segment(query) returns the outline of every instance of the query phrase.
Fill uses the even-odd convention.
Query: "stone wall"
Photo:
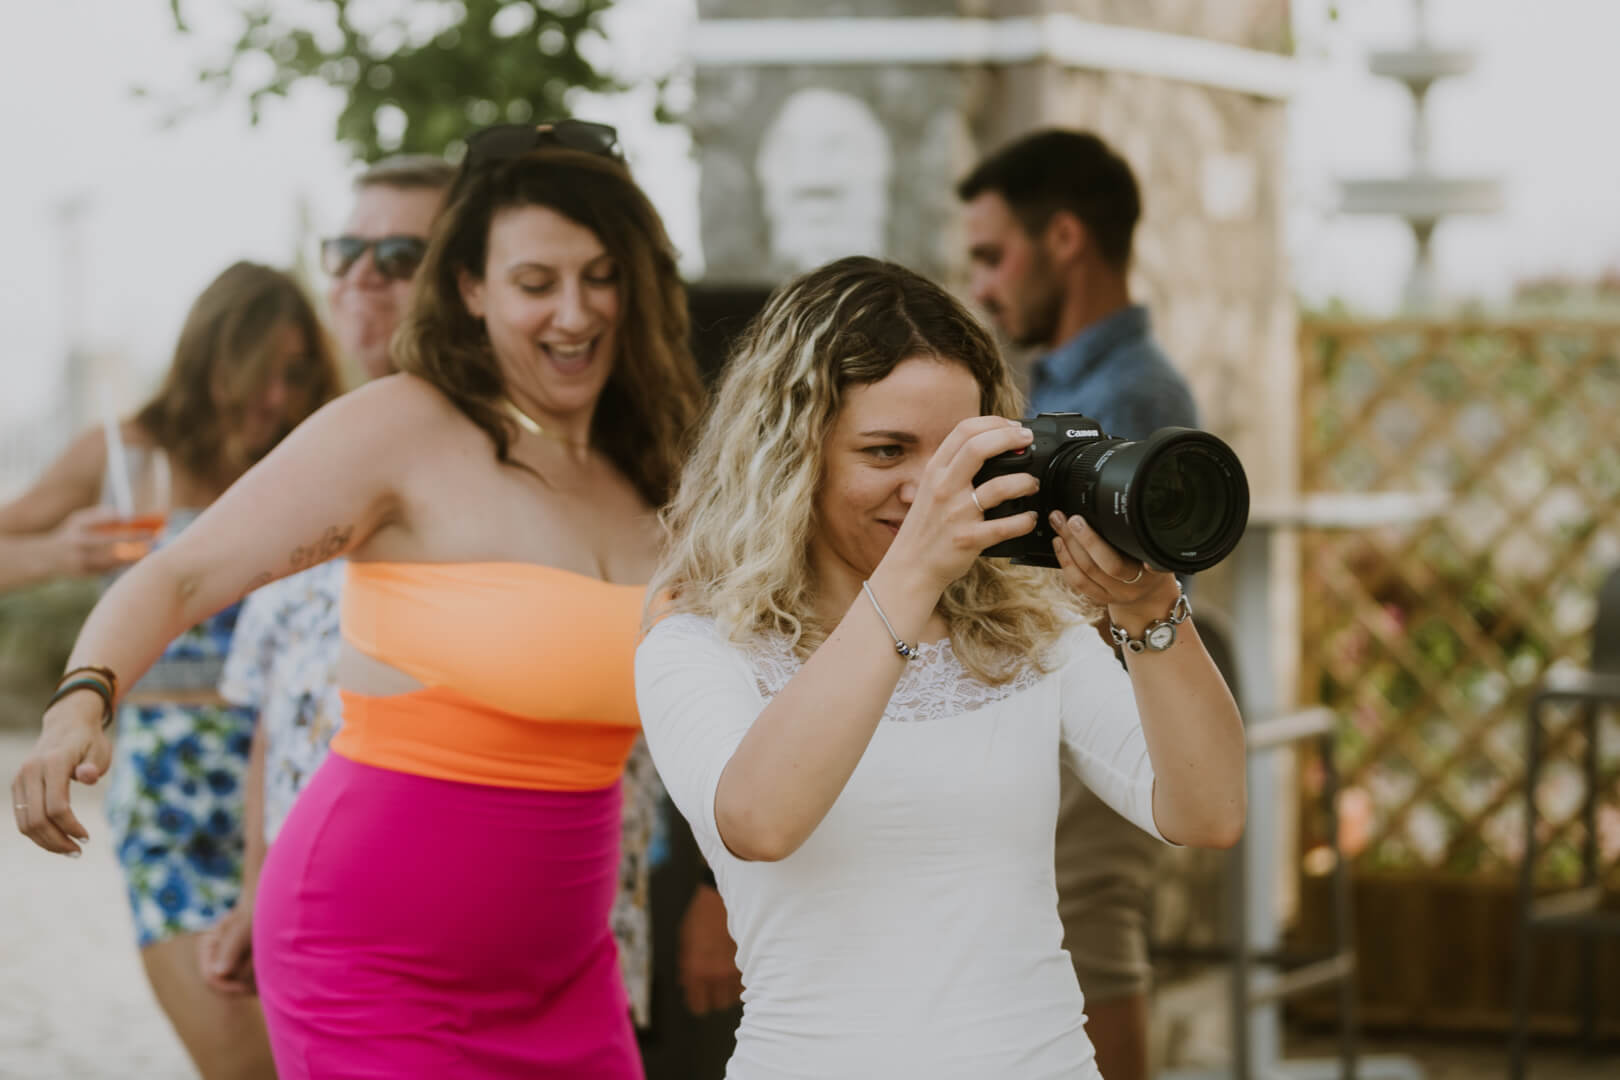
[[[1095,22],[1191,36],[1261,50],[1284,52],[1290,47],[1288,0],[1106,0],[809,0],[699,0],[703,18],[798,18],[936,16],[1002,18],[1064,12]]]
[[[1012,66],[927,64],[699,66],[691,121],[700,158],[703,242],[709,278],[724,282],[775,282],[799,268],[773,248],[759,168],[763,136],[793,95],[822,87],[860,100],[888,137],[887,214],[876,251],[959,287],[965,282],[965,256],[952,186],[978,156],[1029,130],[1050,124],[1093,129],[1120,148],[1139,174],[1146,210],[1138,236],[1133,288],[1152,308],[1161,340],[1193,384],[1208,427],[1232,441],[1249,468],[1257,495],[1284,494],[1293,483],[1295,402],[1293,309],[1281,239],[1283,103],[1238,92],[1125,72],[1079,70],[1049,61]],[[1061,12],[1098,22],[1193,36],[1251,48],[1281,49],[1288,39],[1287,0],[1233,0],[1215,6],[1188,0],[887,0],[807,5],[797,0],[701,0],[702,18],[779,18],[787,35],[795,18],[1028,15]]]
[[[985,0],[977,6],[992,10],[997,16],[1062,12],[1100,23],[1182,35],[1269,52],[1288,52],[1291,48],[1289,0],[1074,0]]]
[[[766,210],[767,193],[757,168],[763,137],[785,104],[802,91],[831,87],[864,103],[887,134],[892,162],[886,195],[889,210],[881,250],[864,252],[883,255],[935,276],[945,276],[958,247],[944,235],[959,216],[952,190],[955,178],[973,162],[964,122],[976,80],[957,70],[942,67],[832,68],[788,67],[699,69],[694,104],[690,117],[701,168],[700,208],[707,277],[722,282],[777,282],[798,268],[773,259]]]

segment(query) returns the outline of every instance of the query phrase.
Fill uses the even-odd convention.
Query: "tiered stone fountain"
[[[1372,52],[1368,66],[1374,74],[1395,79],[1406,86],[1414,101],[1411,135],[1411,170],[1404,176],[1393,178],[1367,178],[1342,181],[1342,208],[1345,213],[1391,215],[1405,219],[1416,241],[1416,257],[1402,297],[1405,308],[1413,312],[1433,311],[1437,298],[1431,244],[1435,227],[1445,216],[1462,213],[1492,213],[1501,207],[1500,185],[1495,179],[1440,176],[1431,169],[1427,95],[1431,86],[1441,78],[1464,75],[1473,69],[1475,57],[1469,50],[1439,48],[1429,41],[1424,0],[1416,0],[1416,37],[1408,48]]]

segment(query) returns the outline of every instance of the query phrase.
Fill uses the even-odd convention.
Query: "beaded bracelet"
[[[914,660],[921,654],[917,645],[905,643],[894,630],[887,617],[869,586],[869,582],[863,581],[862,587],[876,612],[893,640],[896,653],[907,661]]]

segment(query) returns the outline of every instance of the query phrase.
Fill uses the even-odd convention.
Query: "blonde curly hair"
[[[667,551],[649,589],[651,619],[684,612],[712,618],[735,643],[770,634],[785,636],[798,655],[809,656],[833,628],[818,616],[810,550],[817,526],[814,509],[824,470],[824,447],[849,387],[882,381],[903,361],[922,355],[966,368],[979,384],[984,415],[1020,416],[1022,401],[996,343],[978,321],[942,288],[897,264],[853,256],[804,274],[778,290],[735,348],[671,503],[663,510]],[[989,684],[1004,683],[1030,663],[1045,671],[1057,636],[1077,621],[1092,621],[1098,612],[1063,586],[1055,573],[981,558],[943,593],[938,610],[948,623],[953,650],[970,673]]]

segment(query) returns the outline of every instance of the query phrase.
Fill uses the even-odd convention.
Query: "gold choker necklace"
[[[531,434],[547,438],[571,447],[577,446],[561,435],[549,431],[526,413],[509,397],[503,396],[500,400],[501,406],[520,427]],[[581,449],[586,447],[575,447]]]

